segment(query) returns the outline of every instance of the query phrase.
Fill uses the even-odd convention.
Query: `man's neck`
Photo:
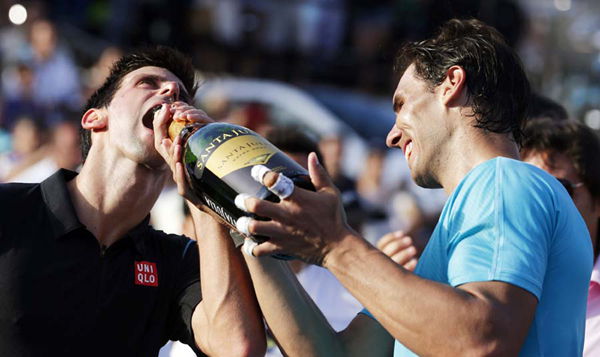
[[[451,139],[445,151],[446,154],[440,172],[440,182],[446,193],[451,194],[471,169],[484,162],[497,157],[505,157],[518,160],[520,159],[517,145],[509,138],[507,134],[501,134],[485,132],[477,128],[471,127]]]
[[[68,187],[76,213],[79,219],[98,240],[102,246],[110,246],[143,220],[149,213],[161,191],[169,170],[153,170],[137,164],[123,158],[112,161],[107,160],[101,161],[88,157],[79,174],[75,179],[68,183]]]

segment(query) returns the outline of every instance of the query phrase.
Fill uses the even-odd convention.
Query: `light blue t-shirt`
[[[529,164],[506,158],[496,158],[478,165],[466,175],[447,201],[437,225],[418,263],[415,273],[422,277],[456,287],[466,283],[482,281],[503,281],[523,288],[537,297],[538,303],[534,319],[519,356],[577,356],[582,354],[584,336],[586,301],[593,260],[591,241],[586,225],[563,186],[548,173]],[[396,340],[394,357],[415,355]]]

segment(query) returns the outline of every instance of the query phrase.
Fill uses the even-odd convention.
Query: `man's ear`
[[[468,99],[466,91],[466,72],[462,67],[455,65],[450,67],[447,71],[445,80],[438,86],[441,90],[442,99],[444,104],[448,106],[463,105],[467,104]]]
[[[101,131],[107,128],[107,120],[105,111],[95,108],[91,108],[86,111],[82,117],[81,124],[84,129],[94,131]]]

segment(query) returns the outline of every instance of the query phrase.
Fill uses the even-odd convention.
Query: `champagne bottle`
[[[253,131],[241,126],[220,122],[205,124],[186,124],[180,121],[174,120],[169,127],[169,136],[173,139],[180,134],[183,144],[183,161],[188,182],[192,190],[201,200],[203,204],[215,213],[225,223],[234,229],[238,217],[251,215],[255,219],[265,219],[240,210],[236,207],[234,201],[237,194],[244,193],[262,199],[278,203],[280,198],[251,177],[250,172],[254,165],[263,165],[290,178],[299,187],[314,190],[307,171],[264,138]],[[261,236],[253,236],[254,240],[261,242],[269,238]],[[282,255],[276,257],[285,259],[290,258]]]

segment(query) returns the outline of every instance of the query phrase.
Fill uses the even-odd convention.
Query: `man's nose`
[[[402,134],[401,130],[397,128],[396,124],[394,124],[388,134],[386,140],[386,145],[391,148],[397,146],[401,139],[402,135]]]
[[[179,85],[175,82],[171,81],[167,81],[165,82],[164,82],[162,87],[161,90],[161,95],[170,96],[172,97],[173,101],[177,101],[179,97]]]

